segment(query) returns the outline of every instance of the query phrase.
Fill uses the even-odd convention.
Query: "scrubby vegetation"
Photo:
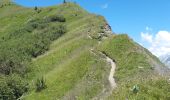
[[[51,42],[52,41],[56,39],[62,35],[66,32],[66,29],[63,23],[58,23],[52,26],[52,24],[50,27],[49,23],[59,21],[57,22],[61,22],[60,18],[61,19],[65,19],[61,17],[56,17],[59,19],[53,20],[45,20],[48,19],[53,19],[53,17],[48,17],[45,19],[37,19],[29,21],[25,26],[19,29],[15,30],[15,31],[4,36],[1,41],[2,41],[0,44],[0,54],[1,52],[0,61],[1,59],[0,66],[0,72],[3,74],[8,75],[12,73],[16,73],[21,74],[26,72],[27,67],[26,63],[32,58],[30,57],[36,57],[42,54],[46,51],[47,51]],[[55,18],[56,16],[56,15],[54,16]]]
[[[10,6],[12,3],[11,4],[10,0],[1,0],[0,3],[0,8],[7,7],[5,6]]]
[[[38,78],[36,82],[36,91],[39,92],[44,89],[47,88],[47,87],[44,77],[40,77],[42,78]]]
[[[8,33],[4,36],[1,38],[0,47],[0,74],[12,76],[14,79],[9,78],[8,81],[4,80],[3,79],[1,83],[2,83],[4,82],[4,86],[1,84],[3,88],[9,87],[9,91],[4,91],[4,89],[1,89],[0,93],[1,92],[5,93],[2,95],[3,100],[5,98],[9,99],[13,98],[17,99],[18,98],[25,92],[26,92],[25,88],[22,88],[23,83],[19,83],[24,77],[29,70],[28,64],[30,63],[31,59],[36,57],[42,54],[49,49],[49,44],[50,46],[51,42],[55,40],[61,36],[66,32],[66,26],[62,23],[66,21],[64,17],[60,15],[52,15],[52,16],[44,18],[45,19],[35,19],[31,20],[28,22],[22,27],[18,29],[13,30],[13,32]],[[19,78],[21,79],[16,78],[15,80],[15,76],[12,75],[16,74],[24,76]],[[16,84],[18,87],[12,86]],[[8,94],[10,93],[11,90],[13,94]],[[43,87],[41,86],[40,88],[44,88],[44,85]],[[52,25],[50,24],[55,23]],[[14,82],[14,84],[11,83]],[[16,91],[17,93],[14,92]],[[5,97],[3,96],[6,95]]]
[[[12,74],[12,75],[4,77],[1,76],[0,79],[0,99],[3,100],[13,100],[17,99],[21,96],[26,92],[27,92],[29,87],[28,88],[28,84],[26,80],[15,74]]]

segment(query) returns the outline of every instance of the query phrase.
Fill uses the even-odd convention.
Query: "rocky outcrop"
[[[98,35],[100,39],[100,40],[105,39],[115,33],[112,32],[111,26],[110,25],[106,23],[102,28],[104,30],[102,32],[98,33]]]
[[[109,24],[106,24],[104,27],[104,32],[107,34],[113,34],[111,27]]]

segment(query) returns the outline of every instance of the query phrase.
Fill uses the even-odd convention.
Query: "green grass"
[[[109,91],[110,87],[108,80],[109,71],[111,67],[99,53],[98,55],[98,51],[101,51],[105,53],[111,58],[115,60],[117,65],[116,70],[115,76],[116,82],[118,86],[109,97],[108,99],[123,100],[128,97],[131,100],[168,100],[169,88],[169,84],[166,79],[156,75],[153,69],[153,61],[162,66],[159,60],[148,51],[142,47],[137,44],[126,35],[113,35],[101,41],[101,44],[98,44],[99,33],[103,32],[103,26],[106,25],[106,20],[102,16],[91,14],[86,11],[79,6],[73,3],[69,3],[45,8],[38,8],[42,10],[39,14],[32,8],[25,8],[14,4],[0,8],[0,38],[4,37],[9,33],[15,30],[20,28],[25,25],[31,20],[38,18],[46,19],[49,16],[58,14],[63,15],[66,20],[65,24],[67,28],[67,32],[59,38],[51,43],[48,51],[41,55],[35,58],[32,58],[32,60],[29,64],[29,71],[24,78],[29,82],[30,91],[26,93],[20,98],[28,100],[48,100],[63,99],[67,100],[72,99],[85,100],[94,99],[94,97],[99,97],[106,94],[102,94],[103,90]],[[47,88],[46,88],[40,92],[36,92],[35,83],[37,79],[43,77],[44,77],[47,85]],[[139,84],[140,90],[137,95],[132,94],[130,89],[135,84]],[[49,23],[49,26],[54,26],[58,23]],[[93,47],[96,54],[95,54],[90,51]],[[93,39],[89,39],[90,35]],[[35,30],[34,32],[39,31],[41,30]]]
[[[159,76],[155,74],[150,75],[150,73],[141,74],[136,76],[136,77],[130,79],[130,78],[123,82],[119,82],[118,87],[118,88],[113,91],[113,94],[107,99],[112,100],[114,97],[114,100],[122,100],[126,99],[133,100],[169,100],[170,98],[170,90],[169,92],[170,87],[169,83],[166,78]],[[134,85],[135,85],[137,84],[139,88],[139,92],[136,94],[132,92],[132,89]]]
[[[116,35],[103,42],[97,49],[105,53],[110,57],[116,61],[116,72],[114,76],[118,85],[116,89],[115,90],[114,89],[112,95],[107,99],[112,100],[114,97],[114,100],[126,100],[124,99],[133,100],[168,100],[170,99],[169,95],[170,91],[169,92],[170,85],[166,77],[160,76],[158,74],[154,69],[153,62],[150,61],[154,60],[157,61],[157,65],[162,65],[158,59],[153,56],[150,52],[134,42],[126,35],[124,34],[120,34],[122,35]],[[133,86],[137,84],[138,85],[140,89],[138,93],[134,94],[132,91]]]
[[[80,95],[76,97],[82,99],[87,99],[92,98],[102,91],[103,80],[108,72],[104,71],[102,70],[106,70],[108,71],[109,66],[105,68],[106,64],[102,59],[99,63],[96,59],[100,60],[90,53],[90,49],[97,44],[97,40],[90,40],[87,33],[90,25],[92,25],[86,22],[93,22],[94,25],[92,29],[96,30],[96,34],[100,28],[99,24],[100,26],[101,24],[106,22],[103,22],[102,17],[98,17],[94,15],[89,14],[81,9],[77,5],[67,4],[69,5],[65,5],[67,9],[62,12],[67,21],[66,22],[68,32],[58,39],[51,44],[50,49],[48,52],[32,60],[32,62],[30,65],[30,71],[31,71],[27,76],[28,78],[31,82],[30,87],[31,85],[31,89],[29,93],[25,96],[23,96],[23,98],[28,99],[49,99],[49,97],[51,97],[50,99],[61,98],[69,92],[74,96],[73,90],[78,94]],[[36,79],[41,76],[45,76],[47,84],[47,88],[41,92],[40,93],[36,93],[34,88]],[[58,8],[52,8],[55,9],[48,13],[48,16],[56,12],[52,12],[57,9],[57,13],[59,11],[60,13],[61,7],[56,7]],[[74,15],[74,13],[78,13],[78,17],[73,17],[68,14],[67,12],[71,13],[71,15]],[[45,16],[45,13],[46,9],[43,9],[42,14],[41,12],[39,16]],[[75,12],[70,12],[71,9],[80,9],[80,11]],[[88,84],[92,84],[91,85],[87,86],[86,85],[88,81],[92,81]],[[80,88],[84,89],[81,91],[76,88]],[[67,6],[72,6],[68,8],[67,7]],[[93,18],[94,20],[91,19]],[[75,91],[80,91],[78,92]]]
[[[101,22],[104,23],[103,20],[99,20],[102,18],[88,13],[77,5],[70,3],[65,5],[60,5],[47,8],[41,8],[43,12],[37,13],[32,9],[19,7],[15,5],[5,7],[1,9],[3,12],[0,17],[2,23],[6,26],[1,28],[0,33],[2,33],[1,36],[5,36],[7,33],[11,32],[16,29],[18,29],[22,26],[27,22],[33,19],[40,18],[45,18],[52,15],[59,13],[63,15],[66,19],[67,33],[63,35],[63,36],[52,43],[48,52],[38,57],[33,59],[31,63],[29,64],[30,68],[30,72],[28,73],[26,78],[30,81],[30,91],[22,98],[29,99],[48,99],[49,97],[54,98],[61,98],[68,92],[72,93],[73,90],[78,91],[77,88],[83,88],[85,89],[79,92],[79,98],[91,98],[100,93],[103,84],[102,80],[105,78],[102,73],[107,73],[102,71],[107,69],[106,64],[103,60],[99,62],[95,59],[101,60],[93,56],[89,50],[98,42],[95,40],[90,40],[87,33],[90,25],[92,25],[86,22],[92,22],[97,25],[93,27],[96,32],[101,29],[98,25],[101,25]],[[47,88],[39,93],[35,92],[35,80],[40,77],[43,76],[46,78]],[[86,84],[90,79],[92,85],[87,87]],[[15,19],[12,21],[8,19],[13,18],[13,15]],[[12,7],[13,13],[10,13]],[[9,28],[9,30],[6,29]]]
[[[60,98],[60,97],[64,96],[64,94],[72,88],[76,83],[77,82],[83,77],[92,63],[95,63],[91,61],[89,61],[93,59],[87,53],[83,53],[83,55],[79,55],[81,56],[73,59],[69,58],[73,61],[68,62],[68,61],[63,63],[65,64],[59,66],[61,66],[60,68],[56,68],[51,71],[45,75],[45,76],[47,83],[48,88],[45,90],[39,95],[36,95],[39,93],[31,94],[31,95],[29,99],[41,99],[45,97],[50,98],[48,97],[52,97],[50,99],[56,98]],[[88,61],[86,60],[89,59]]]
[[[136,46],[134,42],[126,35],[116,35],[103,42],[99,48],[98,49],[103,52],[104,52],[108,55],[113,59],[115,60],[117,65],[115,77],[118,80],[124,79],[124,78],[136,75],[138,73],[151,69],[151,67],[147,59],[147,57],[144,53],[139,51],[141,49],[137,46]]]

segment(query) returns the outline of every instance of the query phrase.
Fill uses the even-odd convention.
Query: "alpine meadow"
[[[77,4],[75,3],[65,1],[61,4],[47,7],[39,7],[27,8],[19,5],[9,0],[0,0],[0,100],[170,100],[170,70],[155,56],[148,50],[140,45],[126,34],[119,34],[112,32],[111,26],[108,23],[103,16],[90,13]]]

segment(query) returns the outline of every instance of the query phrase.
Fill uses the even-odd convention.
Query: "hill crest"
[[[44,8],[24,8],[17,5],[13,6],[9,5],[8,7],[0,8],[1,13],[0,14],[0,50],[4,52],[0,52],[0,72],[3,74],[4,70],[7,71],[9,76],[1,75],[0,88],[4,89],[8,87],[8,91],[0,98],[6,98],[5,94],[12,95],[11,98],[18,98],[32,100],[51,100],[55,99],[72,100],[78,99],[83,100],[95,99],[95,98],[107,100],[108,99],[123,100],[127,98],[130,99],[156,99],[155,95],[160,99],[166,100],[169,97],[167,88],[170,88],[166,75],[164,75],[166,69],[160,61],[146,49],[135,42],[126,34],[113,34],[112,30],[103,16],[93,14],[89,13],[78,5],[71,3],[61,4],[61,5]],[[25,84],[19,84],[20,80],[26,81],[29,85],[28,91],[22,91],[20,95],[16,95],[10,94],[13,88],[3,83],[11,83],[8,80],[14,79],[14,76],[17,81],[12,80],[18,86],[26,87]],[[117,87],[112,90],[108,78],[110,74],[112,60],[116,62],[115,75],[109,79],[114,78],[117,85]],[[37,84],[42,81],[43,82],[44,78],[46,87],[43,87],[42,90],[37,92]],[[134,85],[140,88],[140,89],[136,96],[131,89]],[[107,62],[106,57],[110,58]],[[26,73],[18,73],[24,71]],[[0,91],[0,93],[4,93],[4,91]],[[20,88],[16,87],[19,91]],[[7,70],[4,68],[10,68]],[[28,68],[28,70],[24,69]]]

